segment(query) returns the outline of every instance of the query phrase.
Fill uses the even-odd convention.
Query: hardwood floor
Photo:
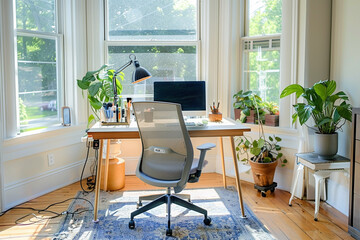
[[[288,206],[288,202],[290,195],[288,192],[277,189],[271,194],[264,198],[253,188],[253,183],[242,182],[243,197],[245,202],[269,231],[278,239],[353,239],[347,232],[347,217],[335,209],[325,203],[321,203],[318,223],[313,220],[314,208],[314,203],[300,200],[294,198],[292,207]],[[11,210],[4,215],[0,217],[0,239],[42,239],[46,238],[51,239],[51,235],[56,231],[60,218],[58,218],[29,225],[15,225],[14,221],[22,216],[31,212],[28,210]],[[44,208],[52,203],[57,202],[73,197],[80,189],[79,183],[75,183],[25,203],[19,206],[23,207]],[[214,173],[202,174],[199,182],[194,184],[188,184],[186,188],[196,188],[219,187],[223,186],[222,179],[222,175]],[[125,181],[126,181],[125,188],[121,191],[157,189],[140,181],[136,176],[126,176]],[[51,209],[56,212],[66,211],[70,202],[66,202]],[[228,185],[235,185],[235,178],[228,178]],[[52,216],[47,213],[42,216]],[[30,223],[28,221],[23,223]]]

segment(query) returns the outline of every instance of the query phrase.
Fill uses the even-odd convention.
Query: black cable
[[[75,214],[81,214],[81,213],[94,210],[94,207],[92,203],[88,200],[84,198],[78,197],[74,197],[76,198],[69,198],[60,202],[58,202],[51,204],[45,208],[43,209],[38,209],[30,207],[14,207],[0,213],[0,216],[2,216],[9,211],[14,209],[31,210],[37,212],[38,214],[43,213],[47,213],[54,214],[54,216],[46,217],[39,217],[34,213],[30,213],[23,216],[15,220],[15,224],[20,225],[29,225],[41,222],[42,221],[53,219],[58,217],[62,215],[72,215],[73,218]],[[89,203],[92,209],[83,208],[79,208],[77,209],[73,212],[66,211],[59,213],[49,210],[49,208],[66,202],[71,200],[81,200],[85,201]],[[32,223],[23,224],[25,223],[20,223],[19,221],[31,215],[37,219],[39,219],[36,221],[28,220]]]
[[[88,144],[88,146],[86,158],[84,165],[82,169],[82,170],[80,178],[80,182],[81,190],[82,188],[83,192],[88,193],[92,192],[94,189],[94,187],[91,187],[91,184],[90,186],[89,181],[87,181],[88,189],[90,189],[90,191],[85,190],[82,183],[83,175],[88,159],[89,155],[90,148],[90,144]],[[95,185],[94,183],[93,186]]]

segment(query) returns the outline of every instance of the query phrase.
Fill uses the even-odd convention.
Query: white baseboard
[[[3,210],[6,210],[10,208],[43,195],[68,185],[80,180],[80,176],[85,160],[82,160],[77,162],[69,164],[60,168],[55,169],[42,173],[38,175],[5,185],[3,193]],[[90,159],[84,172],[84,178],[90,176],[89,167],[94,159]]]

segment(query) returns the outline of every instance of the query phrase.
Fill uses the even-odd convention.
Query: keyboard
[[[195,122],[185,121],[185,125],[188,126],[196,126],[196,123]]]

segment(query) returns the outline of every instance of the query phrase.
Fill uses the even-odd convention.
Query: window
[[[141,65],[151,72],[152,78],[136,84],[131,84],[132,73],[133,69],[130,67],[124,70],[123,90],[122,97],[131,97],[152,99],[153,91],[153,82],[167,80],[197,80],[199,71],[198,66],[199,37],[198,24],[198,0],[164,0],[158,1],[140,0],[136,1],[128,0],[107,0],[107,6],[106,47],[107,59],[108,63],[115,69],[121,66],[129,60],[129,54],[135,54]]]
[[[245,34],[246,36],[242,38],[243,54],[243,76],[245,80],[244,85],[245,89],[249,89],[255,92],[265,101],[275,102],[279,106],[280,84],[280,41],[282,25],[282,0],[248,0],[246,5]]]
[[[18,97],[19,99],[18,112],[20,123],[20,132],[24,132],[44,128],[59,123],[59,110],[61,95],[61,72],[60,49],[62,49],[61,36],[59,32],[57,16],[57,0],[16,0],[16,23],[17,57],[18,81]]]

